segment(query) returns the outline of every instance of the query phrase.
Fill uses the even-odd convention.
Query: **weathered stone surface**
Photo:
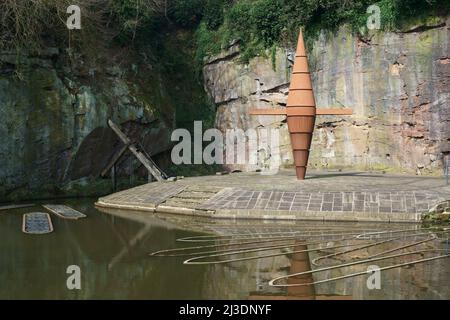
[[[401,33],[376,33],[368,40],[359,38],[343,27],[334,35],[322,34],[311,49],[309,59],[318,107],[348,107],[353,109],[354,116],[322,116],[317,119],[309,166],[319,168],[330,168],[343,167],[368,170],[384,170],[414,172],[419,174],[438,173],[442,174],[443,154],[450,152],[450,49],[450,18],[445,23],[425,28],[417,28]],[[282,107],[286,102],[292,56],[292,50],[278,49],[276,55],[276,68],[272,66],[272,57],[256,57],[247,65],[240,64],[238,50],[228,55],[222,54],[219,59],[210,59],[204,68],[205,86],[218,106],[216,125],[222,131],[231,128],[254,128],[279,127],[281,131],[281,155],[283,164],[292,164],[291,147],[284,116],[249,116],[248,110],[254,107],[259,108]],[[254,166],[230,165],[231,168],[253,170]]]
[[[422,215],[422,219],[424,222],[439,223],[443,222],[444,223],[450,223],[450,200],[446,201],[444,201],[438,204],[433,207],[426,213]]]
[[[151,183],[107,196],[99,199],[96,205],[100,207],[144,211],[153,210],[160,213],[185,214],[201,217],[240,219],[263,219],[339,221],[418,222],[422,213],[443,200],[449,192],[450,186],[444,186],[442,178],[367,174],[360,173],[338,174],[319,174],[299,184],[293,171],[280,171],[279,175],[273,175],[262,177],[255,173],[241,173],[224,176],[213,176],[193,177],[174,182]]]
[[[314,71],[313,78],[315,84],[317,104],[321,106],[343,105],[354,109],[353,117],[325,117],[319,118],[311,161],[312,166],[348,166],[381,169],[392,169],[425,172],[442,172],[442,152],[448,151],[448,142],[450,138],[450,68],[443,63],[450,53],[450,33],[446,25],[422,32],[404,33],[377,33],[367,43],[350,34],[343,29],[332,39],[322,38],[313,49],[310,61]]]
[[[186,187],[182,185],[177,185],[172,182],[156,182],[143,185],[116,193],[107,196],[99,199],[96,205],[101,206],[111,206],[116,205],[121,208],[128,208],[128,209],[140,207],[141,208],[146,208],[155,209],[157,205],[161,204],[161,203],[183,191]]]
[[[47,188],[62,187],[71,181],[97,177],[118,145],[117,139],[107,126],[107,119],[111,118],[117,123],[123,124],[128,135],[150,147],[154,155],[170,149],[170,133],[173,123],[154,116],[156,106],[150,106],[149,101],[135,92],[144,91],[137,88],[123,76],[124,71],[111,74],[105,72],[100,80],[99,72],[91,70],[86,75],[67,63],[62,56],[58,56],[58,49],[35,57],[0,51],[0,202],[16,191],[25,194],[32,190],[39,192]],[[170,111],[171,106],[165,106]]]
[[[279,128],[282,133],[280,137],[280,148],[284,163],[292,163],[292,158],[290,151],[290,142],[283,116],[272,117],[250,116],[248,111],[252,108],[265,108],[278,107],[286,105],[291,63],[286,57],[291,52],[278,48],[273,57],[256,57],[247,64],[240,63],[239,49],[230,49],[217,56],[209,59],[203,70],[205,84],[205,88],[218,107],[216,115],[216,127],[225,133],[227,129],[241,129],[245,131],[256,128],[259,138],[267,128]],[[271,160],[272,149],[268,148],[261,148],[258,155],[258,162],[260,166]],[[257,165],[236,164],[227,166],[231,169],[250,170],[257,169]],[[236,43],[233,47],[238,47]]]

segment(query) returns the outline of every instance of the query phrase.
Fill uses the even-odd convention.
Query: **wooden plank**
[[[314,107],[301,106],[298,106],[294,107],[288,107],[287,110],[287,115],[288,117],[293,116],[303,116],[314,117],[316,114],[316,108]]]
[[[131,142],[127,136],[122,132],[118,126],[114,124],[111,120],[108,120],[108,124],[112,130],[116,133],[123,143],[128,146],[128,148],[138,159],[155,178],[159,181],[165,181],[161,172],[152,162],[152,160],[148,159],[147,156],[137,149],[137,147],[133,144]]]
[[[113,192],[116,192],[117,188],[117,184],[116,169],[116,165],[113,165],[111,169],[111,174],[112,186]]]
[[[31,207],[36,205],[34,204],[24,204],[22,205],[9,205],[0,207],[0,211],[6,210],[10,210],[22,208],[26,208]]]
[[[22,231],[27,234],[47,234],[53,232],[53,226],[50,217],[48,213],[36,212],[31,213],[23,214]]]
[[[101,177],[105,177],[111,170],[113,166],[117,163],[122,156],[128,149],[129,146],[127,145],[123,145],[121,149],[116,153],[108,164],[104,169],[101,174]]]
[[[279,115],[300,116],[304,115],[309,116],[312,114],[309,112],[304,112],[304,107],[300,107],[296,108],[291,106],[290,108],[286,108],[264,109],[251,109],[249,112],[250,115]],[[318,115],[353,115],[353,110],[349,108],[332,109],[320,108],[316,108],[315,112],[317,116]]]
[[[319,115],[351,115],[353,114],[353,110],[349,108],[333,109],[317,108],[316,110],[316,114]]]
[[[250,109],[249,114],[252,115],[286,115],[286,108],[276,108],[272,109]]]
[[[54,205],[46,204],[48,205],[43,205],[43,207],[60,217],[66,219],[74,219],[74,220],[87,217],[86,216],[86,215],[70,207],[63,205]]]

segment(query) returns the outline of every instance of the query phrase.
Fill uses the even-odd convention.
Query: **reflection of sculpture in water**
[[[287,294],[260,295],[251,293],[248,299],[251,300],[344,300],[351,299],[351,296],[331,295],[316,295],[315,285],[306,285],[302,286],[297,286],[287,287]],[[290,262],[291,262],[289,274],[301,273],[304,272],[311,271],[311,265],[309,257],[308,248],[304,241],[295,240],[296,245],[293,249],[294,253],[290,255]],[[313,283],[314,281],[312,273],[307,273],[309,274],[294,276],[287,279],[287,284],[302,284]]]
[[[311,270],[311,266],[308,252],[298,252],[292,254],[290,259],[291,263],[290,270],[290,274],[302,272]],[[309,300],[315,300],[316,293],[314,285],[307,286],[301,286],[287,287],[287,295],[290,296],[300,297]],[[288,278],[287,283],[290,284],[303,284],[315,282],[314,281],[312,274],[308,274],[304,275],[299,275],[294,277]],[[307,245],[301,244],[303,243],[297,240],[295,244],[298,244],[293,251],[298,251],[307,250]]]

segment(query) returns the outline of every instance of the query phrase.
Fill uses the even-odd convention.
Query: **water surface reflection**
[[[192,243],[179,243],[177,239],[196,236],[213,235],[227,236],[245,234],[249,235],[278,232],[285,233],[301,229],[334,228],[338,230],[361,230],[386,229],[387,225],[325,224],[321,223],[287,222],[279,223],[240,221],[215,221],[175,216],[157,216],[147,213],[135,213],[116,211],[100,212],[93,207],[94,200],[68,200],[63,203],[87,214],[88,218],[75,221],[65,220],[52,216],[55,231],[51,234],[43,236],[24,235],[21,231],[22,213],[44,210],[40,207],[4,211],[0,216],[0,231],[2,238],[0,245],[0,298],[5,299],[229,299],[322,299],[326,298],[349,299],[386,299],[417,298],[450,299],[450,259],[446,259],[382,272],[382,290],[367,290],[365,276],[313,286],[281,288],[267,286],[274,277],[310,270],[311,260],[327,253],[327,244],[323,245],[322,251],[290,253],[281,249],[272,250],[277,256],[245,261],[237,261],[225,264],[183,265],[184,257],[150,257],[148,253],[164,249],[192,246]],[[82,273],[82,290],[69,291],[66,287],[66,267],[76,264],[80,266]],[[359,266],[325,273],[290,278],[287,283],[308,283],[363,268]],[[292,241],[293,251],[301,251],[312,247],[299,240]],[[366,252],[356,252],[351,254],[363,256],[373,253],[377,250],[369,248]],[[439,240],[423,247],[444,245]]]

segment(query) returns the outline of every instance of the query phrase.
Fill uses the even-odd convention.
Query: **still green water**
[[[207,230],[225,230],[232,234],[247,226],[254,231],[266,232],[267,228],[289,228],[297,224],[292,222],[282,224],[246,222],[195,221],[191,217],[158,218],[151,214],[131,214],[119,211],[114,214],[101,212],[94,207],[94,199],[47,202],[66,204],[86,214],[87,218],[74,221],[51,216],[55,232],[47,235],[27,235],[21,232],[22,216],[26,212],[46,211],[40,206],[0,212],[0,299],[242,299],[261,294],[279,295],[287,292],[283,289],[268,287],[267,282],[274,277],[286,274],[290,267],[290,259],[284,256],[218,265],[187,266],[182,264],[183,258],[150,257],[148,253],[163,249],[180,247],[179,238],[206,234],[200,231],[205,225]],[[316,294],[346,296],[353,299],[450,299],[450,258],[406,268],[401,268],[383,272],[383,285],[381,290],[367,290],[365,277],[358,277],[316,287]],[[65,283],[69,276],[66,271],[69,265],[78,265],[81,271],[81,290],[69,290]],[[353,226],[344,223],[343,228]]]

